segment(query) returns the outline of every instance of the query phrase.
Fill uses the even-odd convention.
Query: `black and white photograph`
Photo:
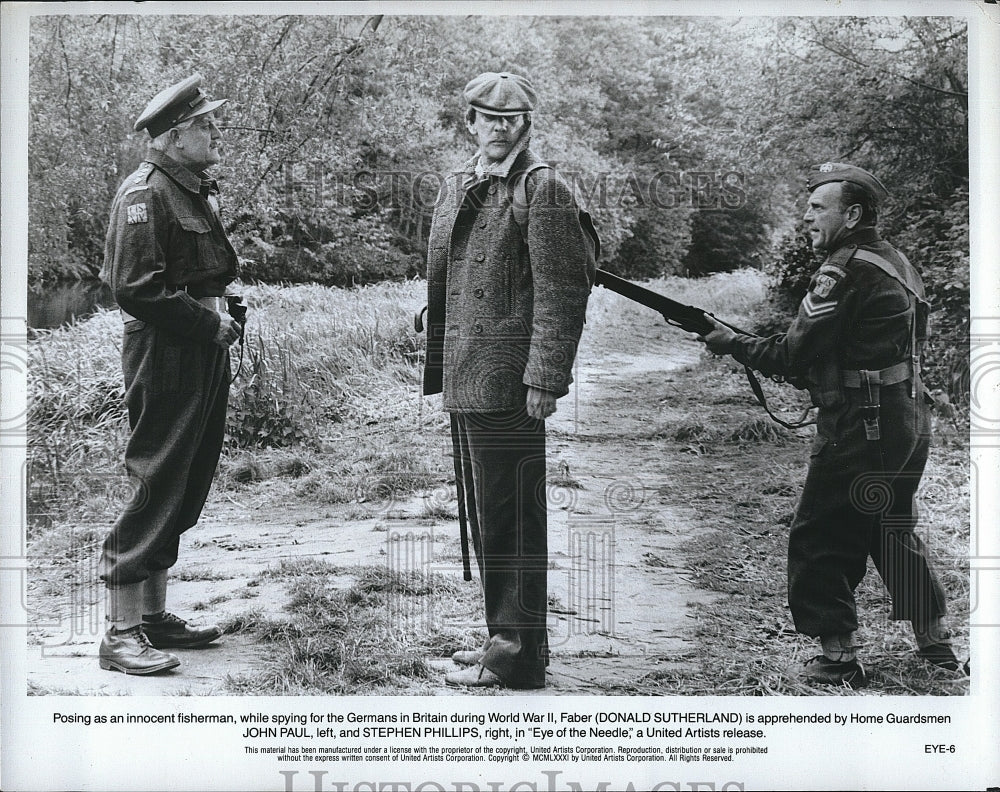
[[[2,451],[3,630],[2,789],[19,790],[520,790],[983,789],[1000,787],[997,663],[1000,541],[996,529],[1000,413],[997,189],[1000,178],[1000,8],[989,1],[733,3],[5,3],[3,8]]]

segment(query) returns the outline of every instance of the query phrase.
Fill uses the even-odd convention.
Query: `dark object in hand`
[[[238,295],[226,295],[227,308],[228,314],[239,324],[239,334],[241,343],[244,336],[244,331],[248,311],[248,307],[242,300],[242,296]]]

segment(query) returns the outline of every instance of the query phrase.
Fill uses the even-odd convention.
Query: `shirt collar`
[[[164,153],[156,150],[150,150],[145,159],[162,170],[182,187],[193,193],[207,194],[206,186],[212,184],[212,180],[204,179]]]
[[[523,151],[527,149],[530,141],[530,135],[526,129],[502,162],[488,163],[483,160],[481,153],[478,153],[467,162],[465,168],[465,183],[467,188],[494,176],[501,178],[507,178],[514,163]]]

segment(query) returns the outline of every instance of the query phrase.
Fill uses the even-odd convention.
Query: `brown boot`
[[[180,660],[174,655],[160,651],[152,646],[139,625],[120,632],[113,627],[106,633],[100,645],[99,656],[100,667],[105,670],[116,670],[126,674],[141,675],[154,674],[174,668],[180,664]]]

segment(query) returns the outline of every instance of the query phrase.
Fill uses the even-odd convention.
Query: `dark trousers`
[[[840,408],[819,412],[818,431],[802,496],[790,531],[788,561],[788,598],[797,631],[815,637],[849,633],[858,627],[854,591],[864,577],[870,555],[892,599],[891,619],[914,620],[919,626],[946,613],[945,593],[930,567],[925,546],[914,530],[918,519],[914,498],[927,460],[930,435],[928,413],[920,398],[910,399],[908,382],[882,388],[880,418],[881,441],[866,440],[856,391],[848,390],[848,403]]]
[[[209,491],[223,445],[229,388],[229,352],[213,344],[187,343],[140,321],[127,323],[123,338],[122,361],[125,384],[125,398],[131,431],[124,462],[133,488],[132,498],[114,525],[104,545],[99,568],[102,579],[112,588],[142,582],[154,571],[169,569],[177,560],[180,534],[197,523]]]
[[[545,477],[545,423],[531,418],[523,411],[492,413],[456,413],[455,454],[460,462],[469,528],[483,586],[486,618],[489,637],[481,663],[512,688],[535,688],[544,686],[548,652],[546,625],[547,613],[547,537]]]

